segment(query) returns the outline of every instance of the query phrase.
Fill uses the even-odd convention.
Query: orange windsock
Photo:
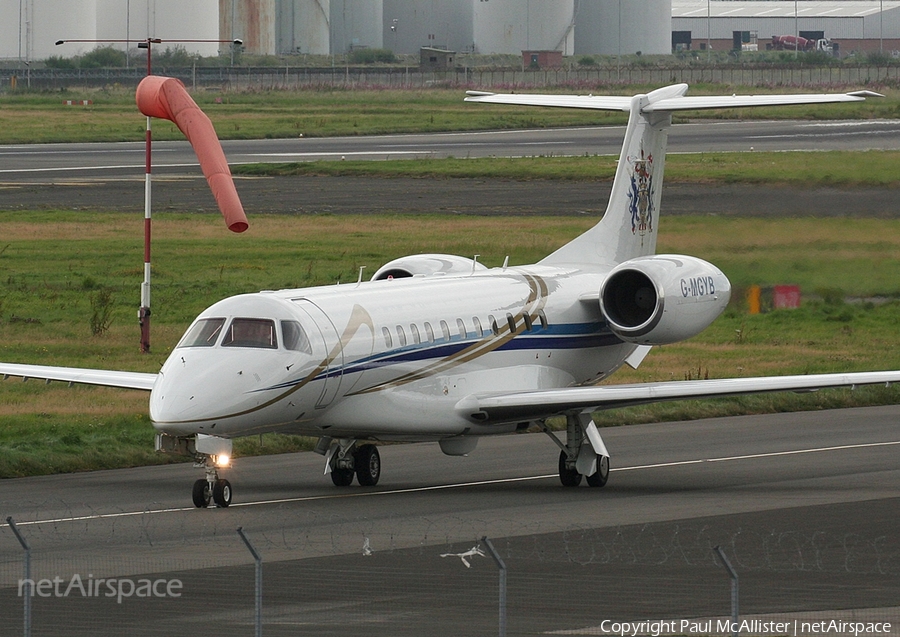
[[[188,94],[182,82],[178,79],[151,75],[140,82],[136,94],[137,107],[145,116],[171,120],[175,123],[190,142],[199,160],[203,172],[229,229],[240,234],[248,228],[248,222],[235,186],[222,148],[211,122]]]

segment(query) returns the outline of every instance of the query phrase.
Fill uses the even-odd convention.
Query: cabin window
[[[548,320],[543,310],[539,310],[538,315],[542,329],[547,329],[548,325]]]
[[[465,339],[467,336],[467,331],[463,320],[458,318],[457,321],[457,325],[459,333],[460,338]]]
[[[483,336],[484,332],[480,321],[477,317],[473,317],[473,320],[475,336],[479,338]]]
[[[507,313],[507,321],[510,331],[513,335],[516,331],[516,323],[515,319],[511,313]]]
[[[225,318],[202,319],[195,323],[184,336],[177,347],[210,347],[214,346],[225,322]]]
[[[284,347],[289,350],[303,352],[308,354],[312,354],[312,348],[308,337],[305,331],[299,322],[291,320],[282,320],[281,323]]]
[[[530,332],[533,328],[533,324],[531,316],[527,313],[523,313],[523,316],[526,330]]]
[[[246,318],[235,318],[227,328],[222,343],[223,347],[269,348],[273,349],[277,348],[277,342],[274,321],[268,319]]]
[[[420,333],[418,328],[415,324],[410,324],[410,328],[412,339],[413,344],[418,344],[421,342]]]
[[[491,330],[494,335],[499,335],[499,328],[495,318],[493,315],[488,315],[488,322]]]
[[[434,343],[435,337],[433,329],[429,322],[425,322],[424,324],[426,339],[428,343]]]
[[[440,325],[444,340],[449,341],[451,337],[450,329],[448,324],[445,320],[441,320]]]
[[[407,338],[402,326],[396,325],[396,330],[400,346],[402,347],[407,345]]]
[[[382,330],[386,348],[392,348],[392,337],[390,331],[387,327],[383,327]]]

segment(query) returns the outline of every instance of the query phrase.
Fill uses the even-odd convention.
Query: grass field
[[[370,272],[391,258],[416,252],[442,252],[466,255],[478,252],[486,265],[498,266],[508,254],[511,264],[532,263],[595,222],[584,218],[421,216],[372,216],[256,217],[249,232],[239,236],[225,232],[217,215],[158,213],[154,227],[153,350],[149,356],[138,353],[137,305],[142,274],[141,219],[133,215],[66,212],[3,213],[0,226],[0,361],[156,371],[195,314],[226,295],[265,289],[355,281],[361,264]],[[738,290],[731,308],[704,334],[685,343],[655,349],[638,371],[623,371],[615,382],[899,368],[900,364],[900,221],[867,219],[733,219],[680,217],[663,219],[659,250],[697,255],[721,266]],[[146,415],[145,393],[8,380],[0,385],[0,477],[121,466],[170,461],[152,452],[152,431]],[[600,414],[604,424],[751,412],[897,402],[896,390],[882,389],[834,390],[815,395],[780,395],[650,406]],[[751,284],[801,284],[806,297],[803,309],[748,316],[740,290]],[[243,454],[301,449],[308,441],[292,437],[269,436],[242,441],[236,452]],[[102,289],[112,294],[112,323],[105,335],[91,336],[91,309]],[[876,302],[845,303],[847,296],[883,297]]]

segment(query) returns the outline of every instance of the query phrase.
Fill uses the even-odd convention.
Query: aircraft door
[[[324,311],[312,302],[306,299],[293,299],[294,303],[309,316],[312,322],[318,329],[318,340],[313,335],[313,356],[320,361],[323,369],[320,375],[324,377],[322,393],[316,404],[317,409],[324,408],[331,404],[340,389],[344,364],[343,348],[339,334],[331,320]]]

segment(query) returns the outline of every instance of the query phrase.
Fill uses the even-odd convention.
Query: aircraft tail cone
[[[244,210],[237,192],[222,148],[211,122],[190,96],[180,80],[162,76],[148,76],[139,84],[136,94],[136,102],[139,109],[145,116],[172,120],[190,142],[200,162],[201,167],[228,227],[233,232],[244,232],[249,226]]]

